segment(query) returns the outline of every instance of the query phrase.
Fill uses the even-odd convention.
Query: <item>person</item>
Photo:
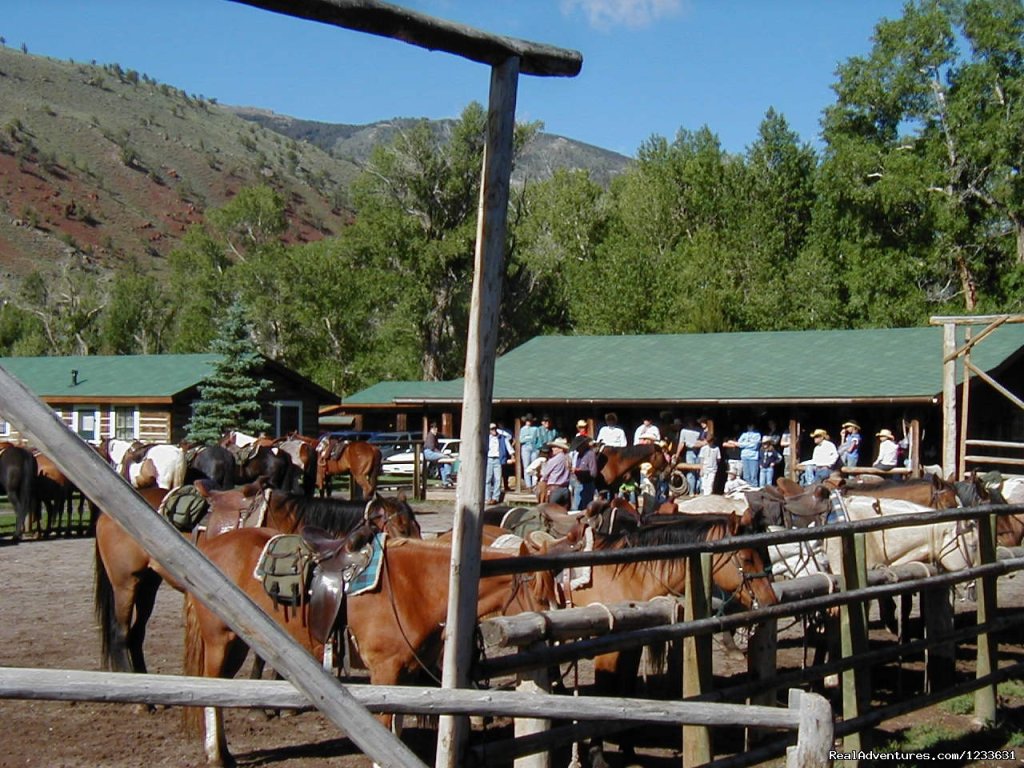
[[[628,439],[626,433],[618,424],[617,413],[610,412],[605,415],[605,423],[598,432],[597,437],[597,442],[603,445],[614,447],[626,447],[628,444]]]
[[[589,436],[589,426],[588,422],[584,419],[579,419],[576,423],[576,437],[583,436]]]
[[[803,464],[804,471],[803,480],[803,485],[808,486],[827,479],[838,462],[839,458],[838,450],[833,442],[829,439],[829,435],[826,430],[819,428],[810,433],[815,445],[811,459]]]
[[[557,437],[548,446],[551,450],[551,456],[545,463],[541,471],[541,481],[539,486],[542,490],[539,501],[558,504],[568,509],[570,505],[570,499],[568,490],[570,474],[570,468],[568,462],[569,443],[565,438]]]
[[[437,463],[442,488],[450,488],[454,486],[451,482],[452,463],[449,459],[441,450],[439,439],[439,426],[435,423],[431,423],[423,440],[423,457],[427,463]]]
[[[550,444],[559,436],[558,430],[554,428],[550,417],[547,414],[543,415],[535,437],[535,443],[539,451],[541,448]]]
[[[498,426],[498,434],[505,443],[506,455],[503,461],[501,470],[503,491],[506,493],[510,490],[510,478],[515,475],[515,467],[516,467],[514,447],[515,443],[512,433],[499,423]]]
[[[753,423],[748,422],[746,429],[736,441],[728,441],[722,444],[727,447],[739,448],[739,458],[742,467],[741,478],[753,487],[758,483],[759,468],[758,459],[762,436]]]
[[[876,435],[879,441],[878,448],[878,453],[872,467],[876,469],[888,471],[896,468],[898,464],[898,446],[895,440],[894,434],[888,429],[881,429]]]
[[[712,495],[719,464],[721,460],[721,452],[717,444],[717,440],[713,434],[709,434],[699,452],[698,457],[698,462],[701,466],[701,495]]]
[[[762,438],[760,449],[758,455],[758,483],[759,487],[771,486],[774,481],[775,467],[782,460],[782,456],[776,448],[773,439],[769,434]]]
[[[683,462],[692,465],[697,463],[698,440],[700,440],[701,434],[692,418],[688,418],[679,430],[676,450],[673,457],[673,465]],[[695,471],[686,471],[686,479],[690,496],[697,492],[699,478]]]
[[[508,457],[509,450],[507,442],[499,433],[497,424],[492,422],[489,427],[485,488],[486,504],[497,504],[503,495],[502,474],[502,468]]]
[[[733,462],[729,462],[729,466],[727,472],[727,478],[724,487],[724,493],[727,497],[736,493],[738,498],[742,498],[743,493],[754,488],[741,477],[742,462],[738,465]]]
[[[638,445],[642,443],[655,443],[660,442],[661,438],[660,430],[653,423],[651,418],[645,417],[642,423],[635,431],[633,441],[634,445]]]
[[[856,422],[852,421],[847,421],[842,424],[841,439],[841,443],[838,450],[843,466],[848,467],[856,467],[859,461],[859,453],[861,441],[860,428]]]
[[[535,460],[539,454],[540,447],[536,441],[538,429],[533,413],[527,413],[523,418],[523,424],[520,428],[519,441],[523,472],[523,484],[526,489],[532,489],[536,478],[528,472],[528,468]]]
[[[781,434],[779,445],[779,449],[783,459],[783,474],[786,478],[790,477],[791,445],[791,433],[787,430]]]
[[[529,486],[532,490],[536,490],[540,482],[541,475],[543,468],[551,454],[551,449],[547,446],[543,446],[539,451],[537,455],[525,468],[525,472],[530,477],[530,482]]]
[[[574,491],[572,509],[579,510],[585,509],[593,500],[596,489],[596,479],[598,470],[596,453],[592,450],[591,439],[585,435],[576,437],[575,456],[573,467],[573,475],[576,481]]]

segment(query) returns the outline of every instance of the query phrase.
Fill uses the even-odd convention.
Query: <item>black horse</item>
[[[20,541],[24,534],[27,522],[36,509],[35,490],[36,477],[38,470],[36,459],[29,450],[8,443],[0,445],[0,485],[2,485],[15,512],[16,521],[14,535],[14,542]]]
[[[236,478],[236,463],[234,455],[227,449],[218,445],[189,449],[186,454],[188,464],[185,482],[190,485],[199,479],[207,479],[213,483],[218,490],[227,490],[233,488]]]
[[[239,459],[236,465],[236,481],[245,484],[253,481],[260,477],[266,478],[272,488],[292,493],[302,493],[302,475],[298,468],[294,465],[288,455],[269,446],[260,446],[249,458]]]

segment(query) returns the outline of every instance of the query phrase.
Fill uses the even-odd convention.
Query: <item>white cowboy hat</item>
[[[549,446],[554,447],[560,448],[568,452],[571,448],[567,440],[563,437],[559,437],[554,440],[548,443]]]
[[[818,428],[811,432],[811,438],[821,437],[827,439],[829,436],[828,432],[824,429]]]
[[[888,429],[881,429],[877,434],[876,432],[876,437],[883,438],[891,440],[895,440],[894,434]]]

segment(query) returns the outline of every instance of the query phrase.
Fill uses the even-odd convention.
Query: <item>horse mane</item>
[[[311,497],[288,494],[284,504],[294,504],[296,520],[299,525],[315,526],[323,529],[333,536],[343,536],[364,521],[365,503],[348,501],[340,499]]]
[[[656,546],[710,541],[710,534],[717,529],[723,529],[727,536],[733,515],[701,514],[683,517],[663,516],[664,520],[653,521],[625,534],[622,538],[624,547]]]

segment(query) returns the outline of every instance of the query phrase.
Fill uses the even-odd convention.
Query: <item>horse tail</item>
[[[98,541],[94,547],[95,574],[94,583],[94,616],[100,628],[101,646],[101,662],[104,670],[110,670],[113,665],[112,653],[113,637],[116,624],[113,588],[103,562]]]
[[[373,460],[368,479],[369,486],[370,490],[368,495],[371,496],[376,492],[378,479],[382,471],[383,457],[381,451],[374,446],[374,451]]]
[[[190,595],[186,595],[184,607],[185,637],[184,674],[188,676],[204,677],[205,663],[205,646],[201,631],[194,598]],[[186,733],[192,736],[201,736],[203,731],[203,707],[183,707],[183,726]]]

